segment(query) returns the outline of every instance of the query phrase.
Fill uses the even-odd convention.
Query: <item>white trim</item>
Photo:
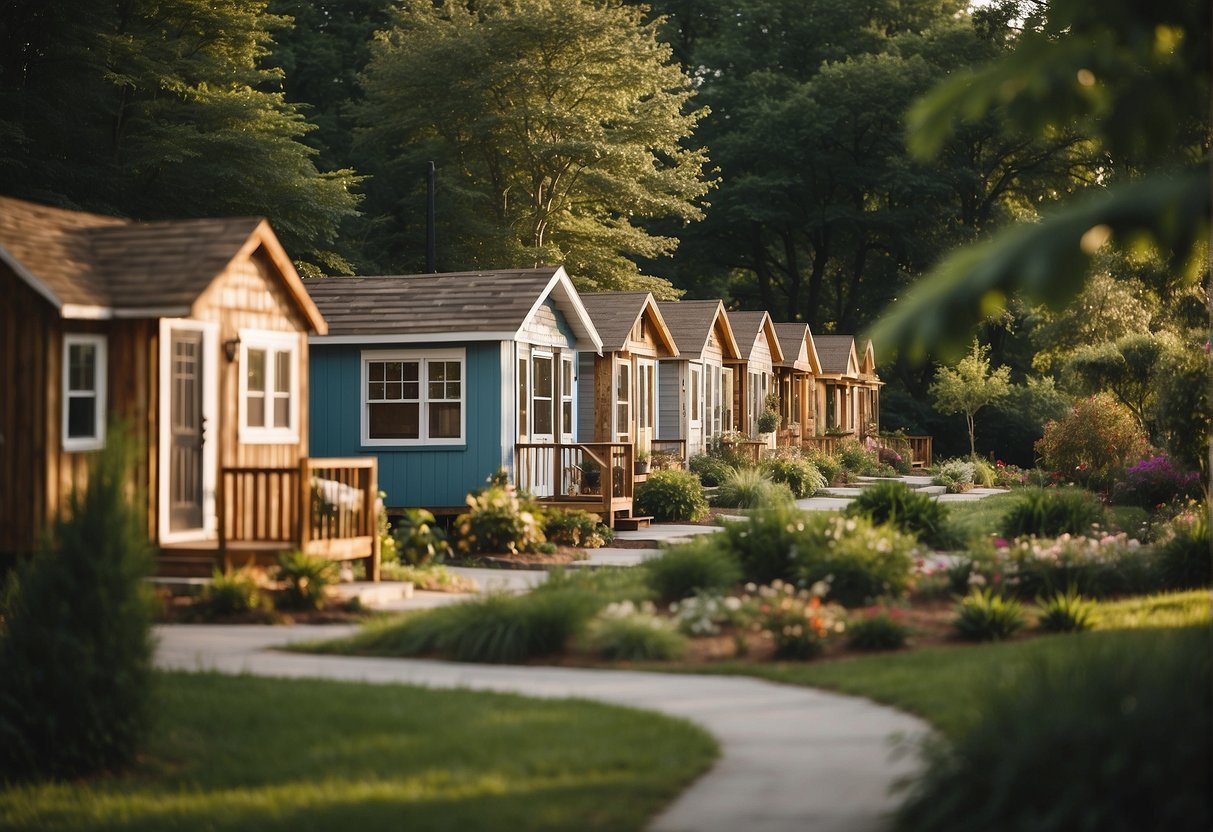
[[[61,309],[63,305],[62,301],[58,298],[48,286],[35,276],[14,256],[0,245],[0,261],[4,262],[33,289],[47,300],[57,309]]]
[[[362,447],[435,447],[464,446],[467,442],[467,416],[469,392],[468,365],[465,348],[433,350],[364,350],[360,352],[359,395],[360,425],[360,439]],[[419,363],[418,386],[418,399],[419,437],[415,439],[374,439],[369,437],[369,413],[367,405],[368,366],[371,361],[415,361]],[[458,361],[460,365],[460,433],[458,437],[429,438],[428,400],[428,366],[431,361]]]
[[[560,368],[560,389],[561,395],[559,404],[561,419],[561,432],[560,441],[564,444],[574,443],[576,437],[577,407],[577,391],[578,383],[577,374],[578,360],[576,351],[566,350],[561,353],[559,364]],[[565,423],[563,409],[566,400],[570,404],[571,416],[568,424]],[[570,369],[568,390],[564,384],[564,368],[567,363]]]
[[[516,375],[517,361],[516,357],[517,343],[503,341],[500,345],[499,355],[501,366],[501,390],[499,400],[499,407],[501,411],[499,446],[500,450],[500,465],[510,473],[511,479],[514,475],[514,452],[517,441],[517,407],[518,391]]]
[[[572,306],[578,320],[593,346],[596,354],[601,355],[603,347],[602,341],[593,323],[565,269],[561,266],[556,269],[544,290],[540,294],[528,312],[518,330],[512,337],[516,340],[521,340],[523,330],[546,298],[550,296],[556,287],[560,287],[565,298]],[[577,345],[578,350],[583,349],[583,345]],[[570,322],[571,328],[574,322]]]
[[[559,400],[556,394],[558,383],[559,366],[553,351],[549,349],[534,349],[530,351],[529,365],[530,369],[530,382],[528,391],[530,399],[528,411],[530,422],[529,442],[540,443],[551,444],[555,442],[555,430]],[[551,430],[546,433],[537,433],[535,429],[535,423],[537,395],[536,376],[534,368],[536,359],[548,361],[550,368],[550,374],[551,386],[547,400],[551,415]]]
[[[60,306],[60,316],[65,319],[82,320],[141,319],[148,318],[177,317],[190,314],[190,306],[160,307],[147,307],[113,308],[104,306],[76,304],[69,304]]]
[[[266,330],[240,329],[239,334],[240,343],[237,373],[238,381],[238,442],[249,445],[280,444],[297,444],[299,440],[300,387],[299,382],[299,338],[298,333]],[[264,426],[255,427],[247,425],[247,410],[248,352],[250,348],[266,350]],[[290,379],[288,409],[288,426],[284,428],[273,426],[274,409],[273,402],[277,368],[276,353],[288,352],[290,359]]]
[[[221,426],[218,421],[218,323],[184,319],[161,319],[159,323],[158,412],[158,457],[157,521],[159,543],[168,543],[212,539],[217,535],[216,501],[216,480],[218,472],[217,437]],[[203,443],[203,528],[170,532],[169,492],[171,449],[171,355],[171,333],[173,329],[202,331],[203,335],[202,355],[203,369],[203,390],[202,415],[204,420]]]
[[[429,344],[451,342],[480,341],[509,341],[516,340],[518,332],[464,332],[439,332],[403,334],[353,335],[309,335],[308,340],[309,344],[319,344],[323,345],[336,344],[362,345],[367,344],[387,345],[398,344]]]
[[[94,451],[104,447],[106,439],[107,390],[108,384],[107,338],[104,334],[68,332],[64,334],[62,340],[60,398],[60,437],[62,450],[66,452]],[[70,348],[75,345],[92,346],[95,351],[93,389],[84,396],[72,396],[70,390]],[[94,401],[94,422],[92,435],[72,438],[68,436],[69,420],[69,399],[74,398],[83,398],[91,395]]]

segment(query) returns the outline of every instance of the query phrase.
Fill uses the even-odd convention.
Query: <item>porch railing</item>
[[[910,446],[912,466],[916,468],[930,468],[933,463],[933,436],[906,436]]]
[[[605,523],[612,526],[616,510],[631,509],[634,486],[634,449],[632,443],[518,443],[515,447],[514,479],[517,487],[534,495],[542,501],[585,505],[585,509],[599,513]]]
[[[732,450],[748,458],[752,464],[758,465],[761,460],[763,450],[768,447],[766,442],[759,440],[744,439],[736,442],[724,441],[720,443],[727,448]]]
[[[828,454],[835,454],[839,449],[841,444],[844,440],[855,437],[848,435],[807,435],[802,437],[802,447]]]
[[[687,459],[687,443],[685,439],[652,439],[650,448],[652,467],[656,469],[681,469],[685,467]]]
[[[338,560],[367,559],[367,579],[378,580],[379,557],[376,519],[378,510],[377,460],[373,458],[331,459],[305,457],[294,467],[222,466],[217,492],[219,560],[228,566],[232,550],[292,548]]]

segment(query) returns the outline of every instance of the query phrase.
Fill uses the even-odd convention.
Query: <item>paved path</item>
[[[893,756],[892,737],[920,737],[927,729],[923,723],[900,712],[859,699],[745,678],[563,668],[477,665],[418,660],[306,655],[273,651],[272,647],[291,641],[333,637],[352,631],[348,626],[278,628],[249,626],[160,625],[157,664],[166,669],[192,670],[205,669],[279,677],[320,678],[513,692],[536,697],[578,697],[651,710],[692,720],[710,731],[720,743],[722,755],[716,766],[687,789],[651,826],[659,832],[867,832],[885,829],[887,813],[897,804],[888,794],[890,784],[915,769],[909,756]]]

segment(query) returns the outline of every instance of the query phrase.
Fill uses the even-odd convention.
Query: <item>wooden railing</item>
[[[518,443],[515,447],[514,481],[516,486],[542,501],[583,505],[588,510],[599,513],[606,524],[613,525],[615,512],[622,509],[631,509],[634,486],[634,451],[632,443]]]
[[[744,439],[735,442],[725,441],[720,442],[726,449],[730,449],[748,458],[754,465],[758,465],[761,460],[763,450],[768,447],[766,442],[759,440]]]
[[[933,436],[907,436],[906,438],[910,445],[912,467],[917,468],[930,468],[933,463]]]
[[[652,468],[657,469],[684,469],[687,460],[686,449],[686,439],[652,439],[650,448]]]
[[[376,521],[378,508],[377,459],[373,457],[349,459],[301,459],[298,467],[221,467],[217,499],[220,562],[227,566],[233,550],[292,548],[338,560],[367,559],[367,579],[378,580],[379,558]]]
[[[807,435],[802,437],[802,447],[815,450],[828,454],[836,454],[843,441],[854,437],[847,435],[821,435],[819,436]]]

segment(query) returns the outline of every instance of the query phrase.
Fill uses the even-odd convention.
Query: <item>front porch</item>
[[[368,581],[379,581],[379,542],[377,532],[378,493],[377,458],[302,458],[295,467],[221,467],[216,492],[217,536],[188,542],[160,543],[157,574],[163,577],[209,577],[215,569],[272,565],[280,553],[296,550],[338,561],[363,560]]]
[[[598,514],[604,523],[613,529],[620,523],[630,526],[634,524],[633,510],[633,494],[638,477],[647,476],[636,472],[634,445],[630,442],[587,442],[583,443],[518,443],[515,447],[514,481],[517,488],[532,495],[542,504],[567,509],[580,509]]]

